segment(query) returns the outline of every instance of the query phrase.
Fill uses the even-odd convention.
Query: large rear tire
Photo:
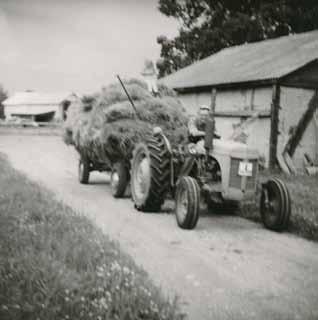
[[[284,182],[277,178],[273,178],[269,180],[263,186],[260,203],[260,208],[262,220],[266,228],[277,231],[282,231],[286,229],[288,225],[290,219],[291,211],[291,201],[289,192]]]
[[[112,169],[111,176],[111,187],[112,193],[115,198],[119,198],[124,196],[129,180],[129,172],[127,167],[124,162],[125,161],[122,161],[115,163]]]
[[[166,195],[169,190],[170,174],[170,154],[162,138],[161,137],[148,139],[146,143],[139,143],[134,150],[133,155],[131,169],[131,188],[132,198],[135,204],[135,207],[139,210],[147,212],[156,212],[160,210]]]
[[[185,229],[194,229],[196,226],[199,218],[200,202],[200,190],[199,186],[197,182],[194,178],[188,176],[184,176],[179,180],[176,191],[176,200],[175,211],[177,223],[180,228]]]
[[[88,159],[84,157],[81,156],[78,166],[78,174],[79,182],[82,184],[88,184],[89,180],[90,170],[90,163]]]

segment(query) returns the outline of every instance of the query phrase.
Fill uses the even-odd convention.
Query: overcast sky
[[[17,90],[31,89],[45,91],[75,91],[81,93],[86,93],[98,90],[101,86],[114,81],[117,73],[124,77],[139,76],[145,59],[158,59],[160,52],[160,48],[156,41],[156,37],[161,34],[172,36],[176,34],[178,27],[176,21],[169,19],[160,13],[157,8],[157,0],[0,0],[0,82],[11,93]]]

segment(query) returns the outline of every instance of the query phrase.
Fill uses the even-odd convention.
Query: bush
[[[54,199],[52,195],[13,170],[4,159],[0,156],[0,184],[7,188],[3,188],[0,197],[0,320],[62,319],[182,319],[183,315],[179,312],[177,303],[163,298],[162,293],[151,282],[144,271],[137,267],[129,256],[121,251],[118,244],[112,242],[86,218],[76,214],[69,208]]]

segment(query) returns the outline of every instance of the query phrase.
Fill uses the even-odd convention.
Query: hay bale
[[[178,99],[176,98],[171,90],[163,86],[160,87],[160,91],[161,97],[153,97],[147,90],[147,85],[139,80],[133,79],[125,82],[126,87],[134,102],[138,113],[138,119],[122,87],[118,84],[111,84],[92,96],[84,96],[81,101],[74,103],[69,107],[67,120],[65,124],[63,138],[65,143],[74,145],[79,152],[84,152],[90,157],[92,161],[104,161],[113,163],[124,158],[128,160],[131,156],[134,145],[145,138],[145,136],[151,134],[153,127],[160,126],[173,144],[182,143],[185,139],[187,118],[185,110]]]

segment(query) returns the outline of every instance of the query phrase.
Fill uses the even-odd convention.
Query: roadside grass
[[[11,168],[6,159],[0,155],[0,314],[0,320],[29,320],[95,319],[182,319],[186,317],[181,313],[177,300],[164,297],[160,289],[153,284],[145,272],[135,265],[131,258],[120,250],[119,245],[111,241],[88,219],[75,213],[68,207],[57,201],[53,195]]]
[[[265,181],[265,179],[275,176],[285,182],[289,190],[292,203],[292,210],[290,223],[288,229],[288,231],[299,235],[311,240],[318,241],[318,176],[299,175],[295,176],[290,176],[280,173],[276,173],[262,172],[261,180]],[[259,206],[259,202],[244,204],[240,215],[253,220],[260,221]]]

